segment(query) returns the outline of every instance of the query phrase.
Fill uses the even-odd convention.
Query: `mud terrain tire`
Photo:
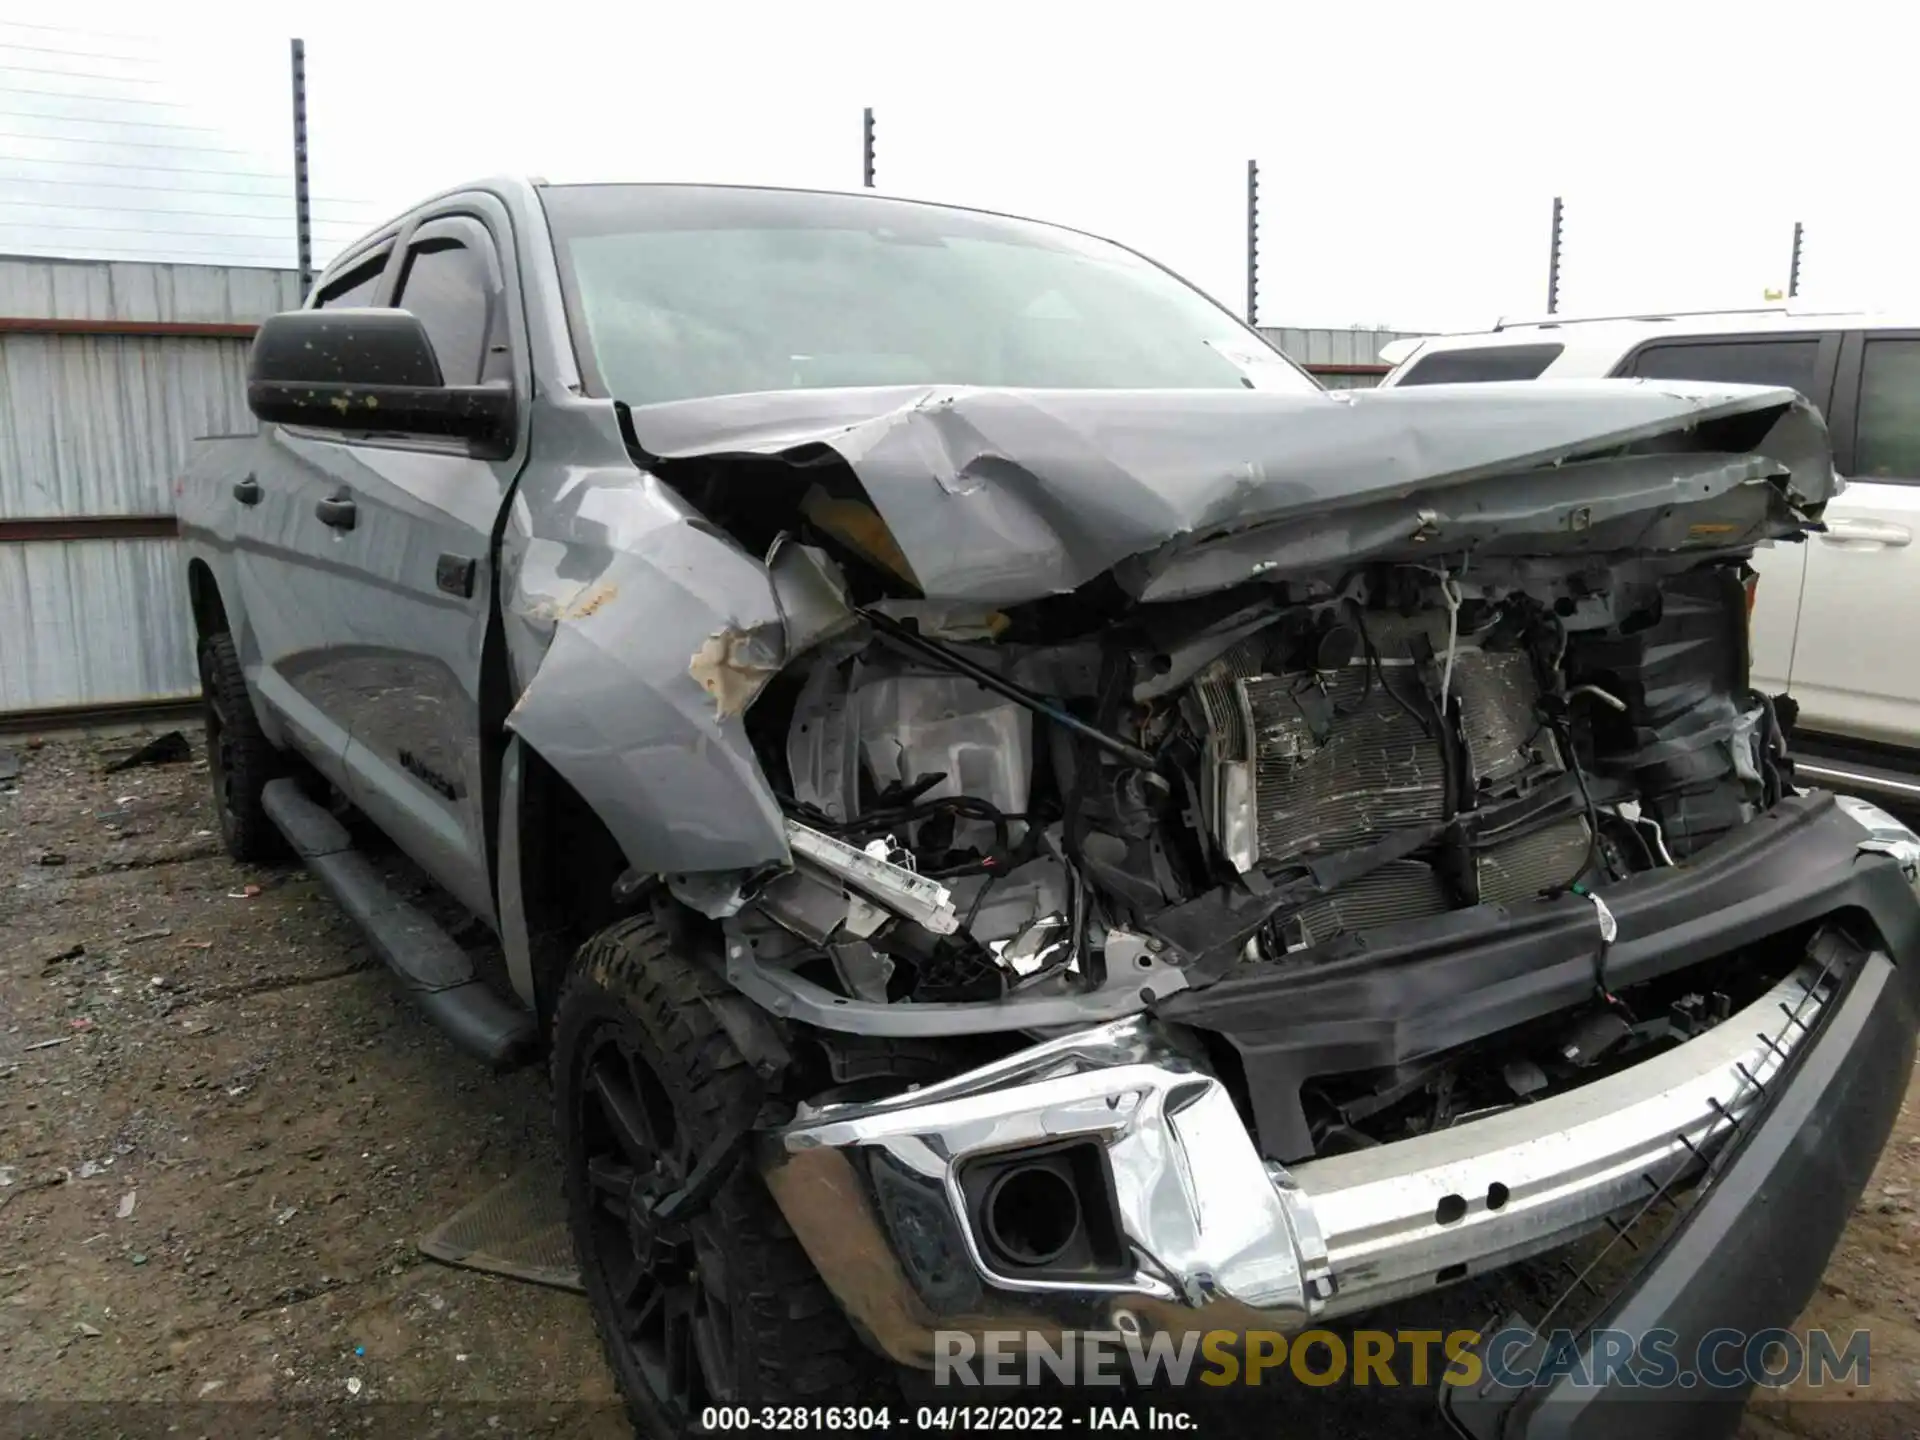
[[[705,1002],[732,993],[706,970],[674,954],[665,934],[650,916],[615,922],[581,947],[554,1010],[552,1083],[570,1229],[597,1329],[639,1434],[676,1437],[698,1427],[704,1405],[851,1404],[898,1397],[886,1366],[860,1343],[745,1156],[704,1209],[678,1225],[663,1226],[645,1216],[647,1199],[675,1189],[717,1138],[751,1124],[762,1106],[762,1085]],[[660,1275],[687,1277],[673,1284],[658,1284]]]
[[[222,838],[230,855],[237,861],[256,862],[280,859],[287,853],[284,840],[263,808],[261,796],[266,783],[281,773],[280,757],[260,728],[230,633],[220,632],[203,637],[197,651],[205,710],[208,769]]]

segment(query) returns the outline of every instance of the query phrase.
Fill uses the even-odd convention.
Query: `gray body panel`
[[[350,713],[346,788],[353,802],[471,911],[492,923],[496,902],[487,819],[491,784],[481,698],[483,660],[493,616],[493,539],[504,503],[529,452],[528,425],[523,419],[513,452],[500,460],[475,459],[456,444],[344,443],[337,446],[339,492],[355,500],[359,520],[341,549],[347,568],[343,616],[330,621],[333,637],[352,636],[351,658],[342,664]],[[524,417],[532,391],[524,312],[519,296],[516,225],[497,196],[476,193],[447,197],[419,216],[419,237],[459,238],[489,261],[495,361],[510,378]],[[469,592],[444,583],[447,568],[471,567]],[[390,265],[389,282],[405,283]]]
[[[257,439],[248,472],[261,487],[261,500],[247,507],[228,495],[237,593],[226,596],[230,620],[236,608],[245,615],[252,640],[250,680],[263,707],[274,714],[286,743],[299,750],[328,779],[345,788],[350,711],[341,705],[340,646],[345,637],[337,627],[352,602],[337,553],[346,537],[321,523],[315,505],[332,493],[335,481],[329,473],[338,445],[269,428]]]

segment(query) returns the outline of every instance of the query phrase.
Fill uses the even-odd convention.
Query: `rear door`
[[[1630,353],[1614,373],[1619,376],[1778,386],[1794,389],[1825,413],[1831,401],[1842,336],[1836,330],[1679,338],[1646,342]],[[1788,690],[1801,634],[1809,545],[1800,543],[1761,547],[1751,561],[1760,578],[1751,628],[1751,683],[1766,694]]]
[[[527,359],[508,215],[492,197],[477,195],[449,201],[403,236],[391,304],[417,315],[429,334],[447,384],[497,384],[517,390],[522,427],[510,454],[478,454],[467,442],[428,437],[364,437],[354,446],[358,465],[341,494],[352,507],[354,529],[339,558],[353,569],[350,664],[352,672],[347,790],[356,805],[469,909],[489,921],[494,917],[487,822],[496,756],[482,741],[481,672],[491,616],[493,535],[526,448]]]
[[[356,450],[336,432],[265,424],[253,449],[251,469],[220,502],[232,506],[235,539],[234,572],[245,617],[241,661],[259,698],[284,738],[336,784],[343,784],[351,699],[338,666],[346,621],[343,565],[351,550],[349,537],[325,520],[325,504],[356,466]],[[312,299],[314,309],[378,305],[393,247],[388,246],[329,281]]]
[[[1920,652],[1913,629],[1920,614],[1920,509],[1920,331],[1850,332],[1841,353],[1833,412],[1836,460],[1848,486],[1826,509],[1826,531],[1805,545],[1807,569],[1790,685],[1804,729],[1904,746],[1920,746]]]

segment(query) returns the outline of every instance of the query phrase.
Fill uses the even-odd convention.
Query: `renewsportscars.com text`
[[[1697,1345],[1685,1346],[1673,1331],[1555,1331],[1542,1338],[1529,1331],[1421,1330],[1283,1333],[1262,1331],[1143,1335],[1116,1331],[936,1333],[934,1384],[959,1387],[1067,1385],[1228,1386],[1275,1384],[1423,1387],[1436,1382],[1473,1388],[1488,1380],[1513,1389],[1568,1381],[1582,1387],[1739,1389],[1750,1385],[1781,1386],[1796,1382],[1866,1386],[1870,1380],[1870,1334],[1859,1329],[1843,1337],[1817,1329],[1800,1333],[1778,1328],[1748,1332],[1728,1328],[1709,1332]]]

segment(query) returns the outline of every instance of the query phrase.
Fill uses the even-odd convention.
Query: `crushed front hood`
[[[1723,549],[1792,533],[1836,490],[1823,422],[1790,390],[1641,380],[1414,387],[1308,394],[1245,391],[1046,391],[935,387],[780,392],[662,403],[629,411],[640,450],[667,471],[677,461],[747,454],[817,461],[824,446],[845,462],[873,502],[927,596],[1009,604],[1072,590],[1111,570],[1142,599],[1176,598],[1267,576],[1375,559],[1415,559],[1470,550],[1520,552]],[[1705,446],[1689,432],[1743,415]]]

